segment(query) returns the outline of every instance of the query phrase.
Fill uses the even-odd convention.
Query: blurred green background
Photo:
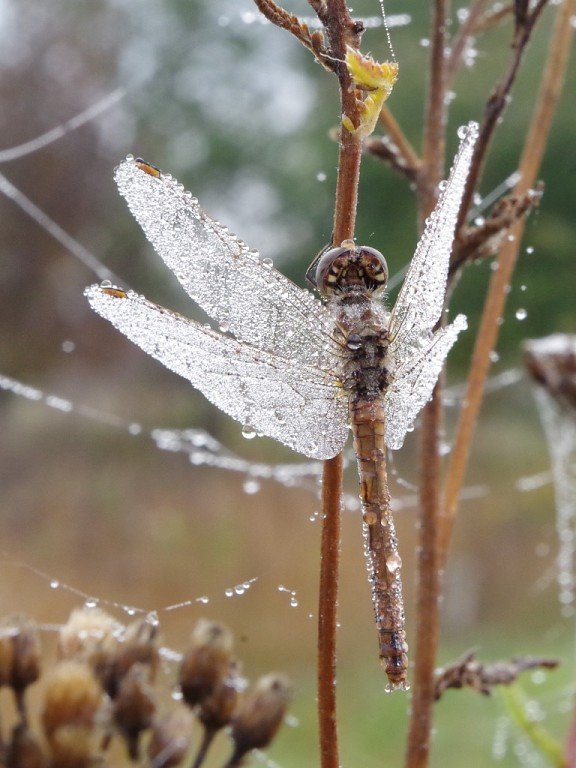
[[[196,618],[205,614],[232,627],[249,678],[273,669],[285,670],[295,681],[294,727],[284,729],[269,755],[284,768],[316,766],[314,677],[319,531],[316,494],[263,481],[257,493],[245,493],[245,475],[191,465],[184,454],[159,451],[146,432],[153,428],[205,428],[231,450],[254,462],[299,462],[300,458],[268,440],[243,441],[239,428],[182,381],[145,356],[89,310],[82,291],[97,276],[5,196],[0,196],[0,373],[99,412],[119,416],[119,425],[0,392],[1,613],[27,612],[46,624],[60,623],[84,595],[159,612],[166,644],[181,649]],[[0,173],[128,285],[188,315],[195,310],[150,247],[115,191],[112,168],[130,151],[175,174],[202,202],[204,207],[301,284],[308,261],[330,238],[337,147],[327,134],[338,121],[337,85],[286,32],[255,22],[250,0],[0,0],[0,152],[37,137],[122,87],[125,97],[90,122],[40,150],[1,162]],[[557,738],[563,739],[572,706],[574,620],[561,616],[555,580],[554,498],[550,482],[528,493],[518,490],[518,479],[548,470],[549,459],[528,383],[521,375],[521,340],[574,329],[576,144],[573,137],[576,69],[572,63],[541,175],[547,187],[541,207],[530,219],[501,334],[494,371],[518,370],[518,381],[487,396],[466,480],[472,496],[463,503],[447,571],[441,661],[449,661],[473,646],[484,661],[525,654],[561,657],[563,668],[542,680],[526,682]],[[339,649],[340,719],[343,767],[362,768],[401,764],[408,702],[404,695],[385,696],[363,563],[359,515],[349,511],[344,517]],[[449,692],[437,708],[433,766],[494,765],[540,764],[513,731],[498,700],[467,691]],[[364,161],[357,232],[359,239],[384,251],[393,273],[407,264],[417,239],[413,193],[390,170],[369,157]],[[401,73],[389,105],[416,147],[420,145],[427,59],[428,4],[387,0],[388,14],[410,13],[411,25],[390,30]],[[550,8],[536,34],[492,150],[481,191],[484,195],[515,169],[541,72],[554,9]],[[457,125],[481,117],[486,98],[509,58],[509,29],[501,27],[479,41],[474,65],[460,72],[450,108],[449,155],[455,150]],[[490,271],[483,263],[469,268],[457,288],[452,307],[468,314],[470,329],[450,358],[450,382],[463,382]],[[415,509],[407,504],[398,515],[410,638],[413,625]],[[409,496],[417,475],[414,435],[396,458],[395,498]],[[367,31],[363,46],[381,60],[390,56],[382,27]],[[226,598],[224,590],[257,576],[258,580],[242,597]],[[356,0],[354,12],[378,17],[377,0]],[[305,0],[293,0],[290,11],[310,13]],[[144,432],[134,436],[121,424],[140,423]],[[356,493],[353,466],[347,479],[349,492]],[[296,608],[279,585],[297,594]],[[447,412],[448,439],[456,414]],[[51,579],[73,588],[50,589]]]

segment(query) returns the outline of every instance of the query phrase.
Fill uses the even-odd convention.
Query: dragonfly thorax
[[[383,255],[375,249],[367,246],[354,246],[351,241],[345,241],[341,247],[331,248],[322,255],[317,266],[315,280],[318,290],[325,295],[354,293],[367,294],[373,297],[382,293],[386,287],[388,276],[387,264]]]

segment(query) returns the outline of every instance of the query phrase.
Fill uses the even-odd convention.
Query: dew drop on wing
[[[242,428],[242,436],[246,439],[252,439],[256,437],[256,431],[252,426],[248,425],[244,425]]]

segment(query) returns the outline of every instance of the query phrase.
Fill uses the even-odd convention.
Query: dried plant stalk
[[[517,258],[524,227],[524,220],[520,219],[512,228],[510,237],[500,251],[497,270],[493,273],[476,341],[464,404],[461,412],[445,485],[445,512],[440,533],[439,545],[442,563],[446,557],[475,429],[490,365],[490,353],[496,346],[500,319],[505,305],[507,290]],[[519,167],[521,178],[514,193],[521,197],[535,183],[544,152],[550,129],[553,114],[563,86],[573,32],[569,22],[576,11],[576,0],[565,0],[558,11],[549,47],[549,55]]]

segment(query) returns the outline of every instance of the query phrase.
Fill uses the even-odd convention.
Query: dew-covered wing
[[[129,157],[115,170],[115,180],[131,211],[143,229],[147,238],[190,296],[224,329],[255,347],[308,364],[324,364],[323,349],[336,354],[338,348],[331,335],[333,324],[327,311],[311,293],[297,286],[267,263],[223,226],[206,215],[200,207],[198,201],[171,176],[157,171],[150,173],[141,169],[143,164]]]
[[[135,293],[93,285],[85,291],[92,308],[146,352],[170,369],[187,379],[220,409],[256,432],[276,439],[310,458],[325,459],[334,456],[341,450],[347,435],[347,399],[334,376],[315,366],[306,366],[239,342],[150,302]]]
[[[440,317],[444,301],[448,269],[457,218],[475,143],[478,135],[477,123],[470,123],[462,131],[461,143],[448,180],[441,194],[436,207],[428,219],[391,315],[390,326],[390,342],[389,354],[396,364],[400,364],[406,356],[412,354],[429,335]]]
[[[452,324],[436,332],[429,343],[410,358],[394,372],[394,378],[387,390],[384,403],[386,416],[386,444],[388,448],[396,450],[402,447],[406,433],[412,426],[419,412],[430,398],[443,364],[460,331],[467,327],[465,315],[458,315]]]

